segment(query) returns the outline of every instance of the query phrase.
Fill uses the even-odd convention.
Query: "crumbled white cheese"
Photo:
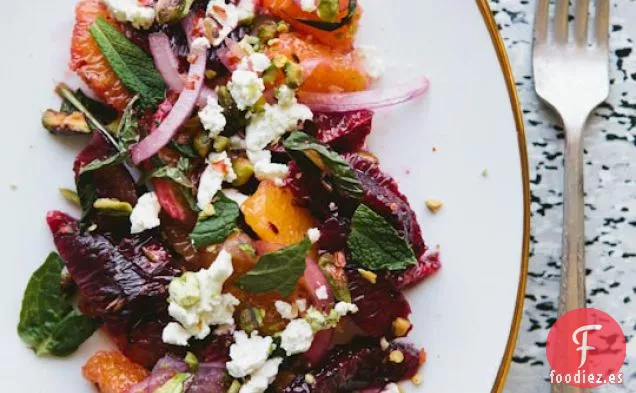
[[[302,10],[305,12],[314,13],[317,9],[317,7],[316,0],[300,0],[300,5]]]
[[[265,392],[270,384],[273,383],[278,373],[279,367],[283,359],[278,357],[266,361],[264,365],[251,375],[249,381],[242,385],[238,393],[261,393]]]
[[[300,312],[305,312],[307,309],[307,300],[305,299],[297,299],[296,302],[296,304]]]
[[[217,24],[218,29],[217,34],[211,44],[215,47],[219,46],[232,31],[238,26],[240,14],[236,6],[232,3],[226,5],[225,0],[211,0],[208,4],[206,15],[214,20]]]
[[[246,144],[245,139],[237,135],[234,135],[229,138],[229,149],[234,151],[239,150],[245,150],[246,148]]]
[[[157,195],[153,192],[149,192],[140,197],[130,216],[131,228],[131,233],[133,234],[140,233],[146,230],[158,227],[160,224],[159,214],[161,210],[161,206],[158,200]]]
[[[176,320],[179,324],[171,323],[165,327],[162,337],[164,342],[176,345],[186,346],[189,338],[194,337],[201,340],[211,333],[210,326],[225,325],[234,325],[233,315],[235,308],[240,301],[230,294],[222,294],[223,284],[233,273],[232,256],[223,249],[209,269],[202,269],[197,273],[187,272],[180,277],[173,279],[169,286],[169,302],[168,311],[170,316]]]
[[[394,383],[388,383],[381,392],[382,393],[401,393],[401,391],[398,385]]]
[[[310,228],[307,233],[308,237],[312,244],[314,244],[320,240],[321,234],[320,230],[317,228]]]
[[[328,298],[328,293],[327,289],[325,285],[321,285],[323,286],[318,287],[315,292],[316,293],[316,297],[320,300],[327,300]]]
[[[261,181],[268,180],[272,181],[276,186],[281,187],[284,185],[284,181],[289,173],[289,169],[287,165],[260,161],[254,165],[254,174],[257,179]]]
[[[237,378],[242,378],[252,374],[264,366],[271,351],[273,341],[270,336],[260,337],[257,332],[252,332],[250,337],[243,331],[235,331],[234,336],[235,341],[230,347],[229,355],[231,360],[226,365],[228,371],[231,376]]]
[[[312,328],[308,322],[303,319],[297,319],[290,322],[282,333],[281,336],[281,346],[289,356],[306,352],[311,346],[314,335]]]
[[[224,109],[219,104],[218,97],[211,95],[207,97],[207,104],[198,114],[202,125],[209,133],[210,138],[214,139],[223,131],[227,123],[227,121],[223,113]]]
[[[199,187],[197,193],[197,206],[203,211],[211,202],[217,192],[221,190],[223,182],[231,182],[236,180],[237,176],[233,169],[231,162],[225,151],[220,153],[213,153],[208,156],[208,164],[201,176]]]
[[[336,304],[334,309],[338,314],[338,315],[342,317],[347,315],[348,314],[354,314],[358,312],[359,310],[357,306],[357,305],[350,303],[341,301]]]
[[[262,53],[254,53],[249,56],[244,57],[241,61],[238,68],[245,70],[250,70],[258,73],[262,73],[266,70],[271,66],[271,61],[268,56]]]
[[[191,50],[194,51],[199,51],[197,52],[205,51],[211,47],[211,44],[207,38],[203,37],[198,37],[192,41],[191,46]]]
[[[228,88],[239,110],[244,110],[252,106],[261,98],[265,88],[263,80],[258,75],[256,72],[239,69],[233,72],[231,81],[228,85]]]
[[[294,90],[292,90],[288,85],[281,85],[276,91],[275,95],[278,101],[278,104],[284,107],[288,107],[297,103]]]
[[[247,149],[253,151],[259,151],[264,149],[271,143],[276,141],[287,132],[298,129],[301,122],[313,119],[312,111],[306,106],[298,103],[286,106],[265,104],[264,112],[254,116],[246,129],[246,141]]]
[[[373,46],[360,46],[356,49],[356,53],[366,71],[368,76],[373,79],[378,79],[384,74],[385,70],[385,65],[381,57],[377,48]]]
[[[254,0],[240,0],[237,6],[238,19],[239,23],[243,22],[247,22],[255,17],[256,9],[255,5]]]
[[[130,22],[136,29],[148,29],[153,25],[155,18],[155,11],[153,6],[145,6],[139,4],[138,0],[103,0],[111,13],[119,22]]]
[[[250,197],[234,189],[223,189],[222,191],[224,195],[228,198],[232,200],[240,206]]]
[[[231,334],[235,331],[235,325],[225,324],[221,325],[219,325],[215,330],[214,328],[214,333],[216,336],[220,336],[224,335]]]
[[[283,301],[275,301],[275,307],[277,311],[281,316],[282,318],[290,320],[297,318],[298,314],[298,306],[294,307],[293,305]]]

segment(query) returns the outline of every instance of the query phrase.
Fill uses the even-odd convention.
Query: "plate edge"
[[[502,393],[509,372],[521,325],[525,294],[525,290],[528,277],[530,229],[530,201],[529,164],[523,116],[516,88],[515,80],[507,53],[505,45],[487,0],[475,0],[479,9],[492,41],[493,46],[496,52],[508,91],[511,107],[515,120],[521,164],[522,178],[524,215],[521,263],[521,268],[515,308],[509,336],[506,347],[491,393]]]

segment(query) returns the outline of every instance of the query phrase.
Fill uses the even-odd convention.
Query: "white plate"
[[[423,383],[420,387],[404,384],[407,391],[442,393],[499,391],[513,349],[508,340],[515,336],[521,303],[520,278],[525,276],[527,234],[527,175],[522,130],[515,121],[519,111],[507,88],[512,76],[503,72],[498,59],[502,46],[493,45],[488,28],[495,22],[479,13],[485,2],[418,0],[399,0],[399,6],[376,0],[366,0],[360,41],[378,46],[392,71],[398,68],[409,72],[389,72],[391,79],[423,71],[433,83],[426,99],[378,114],[370,146],[381,157],[384,169],[396,177],[418,213],[427,243],[441,246],[444,265],[440,273],[409,293],[416,327],[410,339],[428,350],[428,362],[422,370]],[[69,359],[37,359],[20,341],[15,331],[22,294],[29,276],[54,247],[43,218],[50,209],[74,210],[58,194],[58,186],[73,186],[71,164],[80,144],[69,139],[51,137],[38,123],[42,110],[59,105],[53,93],[54,82],[67,79],[66,67],[75,0],[59,0],[41,2],[14,2],[0,27],[0,43],[5,56],[1,66],[3,93],[0,98],[4,140],[0,189],[2,208],[3,280],[0,291],[4,307],[0,333],[3,338],[4,361],[0,373],[6,391],[78,393],[92,391],[90,385],[81,377],[80,366],[102,344],[102,336],[93,338]],[[434,216],[426,211],[424,200],[435,197],[445,203],[442,211]]]

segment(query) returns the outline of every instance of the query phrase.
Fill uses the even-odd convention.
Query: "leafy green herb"
[[[78,101],[90,112],[91,112],[98,121],[103,124],[108,124],[114,122],[118,117],[118,111],[103,102],[95,100],[86,95],[81,89],[77,89],[74,94]],[[74,105],[64,98],[60,108],[60,112],[68,113],[70,114],[76,110]]]
[[[119,152],[104,159],[97,159],[93,161],[81,168],[79,175],[77,179],[76,186],[80,200],[82,209],[82,221],[84,221],[89,215],[93,208],[94,203],[97,199],[96,188],[93,178],[93,174],[97,170],[114,165],[118,165],[124,162],[128,156],[128,152]]]
[[[352,259],[370,270],[402,270],[418,263],[410,246],[386,220],[362,203],[356,210],[352,219],[351,232],[347,241],[351,252]]]
[[[205,219],[198,221],[193,231],[190,236],[197,248],[220,243],[226,239],[236,227],[240,212],[238,204],[227,197],[221,191],[216,196],[217,200],[214,204],[214,215]]]
[[[325,31],[331,32],[336,30],[350,23],[354,16],[357,6],[357,0],[349,0],[348,14],[344,17],[341,21],[337,22],[311,20],[307,19],[297,19],[297,21],[306,25]]]
[[[178,373],[159,388],[153,392],[156,393],[184,393],[184,383],[187,379],[191,377],[191,374],[187,373]]]
[[[99,323],[75,310],[70,302],[63,293],[60,282],[61,273],[64,266],[63,260],[55,253],[51,253],[41,267],[32,275],[24,294],[17,331],[22,340],[39,356],[45,355],[62,356],[70,355],[87,339],[91,336],[98,327]]]
[[[284,296],[289,296],[293,291],[297,282],[304,273],[306,266],[306,257],[311,244],[310,240],[306,239],[301,242],[287,247],[278,251],[263,255],[256,266],[237,280],[236,285],[240,288],[248,292],[262,292],[277,291]]]
[[[140,95],[140,103],[143,108],[154,108],[165,96],[165,85],[160,74],[155,68],[152,58],[129,40],[118,30],[107,22],[101,15],[90,27],[89,31],[116,74],[126,87],[134,93]]]
[[[331,176],[334,188],[339,193],[344,196],[356,199],[361,199],[364,192],[362,185],[357,178],[354,170],[339,154],[331,150],[325,145],[306,133],[300,132],[293,132],[284,142],[284,146],[289,155],[295,160],[304,171],[310,171],[315,173],[319,167],[324,167],[324,170]]]
[[[188,158],[196,158],[199,156],[198,155],[194,150],[191,144],[178,144],[173,139],[170,143],[170,147],[174,148],[175,150],[184,156]]]
[[[173,181],[186,188],[192,189],[194,186],[190,180],[186,175],[183,170],[177,167],[173,166],[166,165],[155,170],[149,177],[152,178],[167,178]]]
[[[117,134],[121,148],[126,151],[131,146],[139,141],[139,128],[137,114],[135,109],[135,105],[139,98],[138,95],[130,100],[123,113],[121,121],[119,123]]]

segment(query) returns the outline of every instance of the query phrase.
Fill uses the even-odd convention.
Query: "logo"
[[[546,352],[548,361],[551,367],[549,378],[552,384],[567,384],[582,388],[592,388],[607,384],[617,384],[623,382],[623,375],[620,371],[626,355],[626,343],[624,334],[619,324],[609,315],[599,310],[583,308],[570,311],[559,318],[550,330],[546,344]]]

